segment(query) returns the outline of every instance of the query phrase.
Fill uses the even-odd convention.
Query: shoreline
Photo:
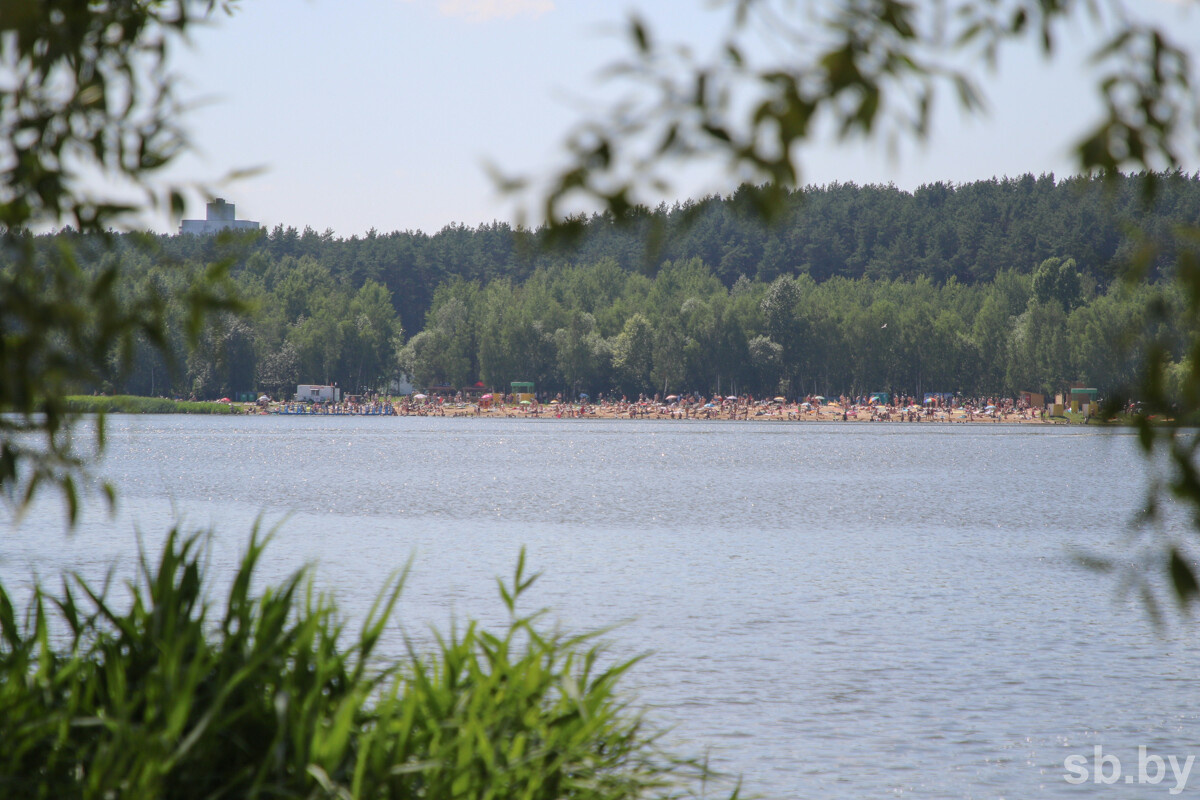
[[[137,414],[226,414],[256,416],[355,417],[431,417],[551,420],[623,420],[824,423],[858,423],[869,422],[938,425],[1008,425],[1125,427],[1133,424],[1130,418],[1101,419],[1070,411],[1065,416],[1049,417],[1029,409],[1007,407],[981,411],[971,406],[948,408],[909,406],[852,405],[844,407],[835,402],[806,408],[807,403],[762,402],[758,403],[691,404],[617,403],[588,404],[552,402],[548,404],[498,405],[461,402],[411,402],[383,400],[367,404],[336,404],[316,405],[297,402],[272,402],[265,405],[248,402],[179,402],[156,398],[112,397],[69,398],[74,413]],[[1153,420],[1156,425],[1172,425],[1172,420]]]
[[[471,403],[417,404],[379,403],[364,407],[312,407],[295,404],[273,404],[265,408],[249,404],[241,410],[249,415],[322,417],[353,416],[552,420],[623,420],[818,423],[870,423],[948,425],[987,425],[1012,424],[1042,426],[1125,426],[1123,421],[1088,418],[1078,412],[1066,417],[1043,417],[1029,410],[981,412],[966,408],[942,409],[923,409],[888,407],[842,407],[837,404],[827,404],[818,408],[804,409],[796,405],[769,404],[754,406],[739,405],[726,408],[682,408],[671,406],[636,406],[553,404],[534,406],[502,406],[484,407]]]

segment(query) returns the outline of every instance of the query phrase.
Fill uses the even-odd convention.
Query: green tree
[[[393,367],[396,361],[395,345],[404,335],[387,289],[381,284],[368,279],[351,300],[347,312],[347,344],[343,358],[349,358],[348,386],[356,392],[359,388],[377,389],[394,374]]]
[[[980,357],[980,370],[973,389],[984,394],[999,394],[1006,387],[1020,391],[1030,388],[1004,381],[1011,328],[1010,317],[994,286],[989,288],[972,326],[972,341]]]
[[[347,298],[341,291],[328,294],[317,294],[313,296],[311,314],[301,315],[290,327],[287,338],[294,345],[299,356],[301,373],[305,378],[304,382],[331,384],[337,382],[341,364],[346,330],[344,323],[347,307]]]
[[[651,374],[653,363],[654,330],[649,320],[640,313],[635,313],[627,319],[621,332],[613,343],[613,366],[622,389],[631,397],[652,387]]]
[[[432,312],[425,328],[410,340],[401,352],[399,358],[401,367],[420,384],[425,386],[443,384],[461,387],[471,382],[472,371],[470,323],[466,304],[459,297],[450,297]]]
[[[1063,388],[1063,384],[1068,380],[1070,357],[1067,341],[1067,317],[1062,308],[1056,301],[1044,303],[1033,300],[1024,314],[1016,319],[1013,330],[1006,383],[1010,386],[1020,386],[1046,393],[1052,393]]]
[[[651,376],[654,388],[662,395],[666,395],[672,390],[680,390],[679,382],[683,377],[683,340],[676,318],[669,317],[663,320],[656,326],[654,334],[653,361]]]
[[[779,362],[780,380],[789,383],[802,367],[802,349],[807,343],[803,324],[797,313],[797,307],[801,298],[801,292],[795,280],[781,276],[773,282],[760,304],[767,334],[772,342],[779,346]],[[776,386],[764,387],[767,391],[774,391]]]
[[[554,334],[558,368],[567,389],[573,395],[584,389],[591,389],[602,385],[611,371],[612,356],[610,346],[596,331],[594,317],[586,312],[572,311],[567,327],[559,328]]]
[[[1132,292],[1118,283],[1111,292],[1072,312],[1068,320],[1068,337],[1071,349],[1071,363],[1075,375],[1090,386],[1128,387],[1136,385],[1138,365],[1144,362],[1145,354],[1140,335],[1144,309],[1148,306],[1147,290]]]
[[[783,357],[783,347],[768,337],[759,335],[748,341],[748,356],[755,374],[755,386],[760,392],[771,393],[777,390],[781,380]]]
[[[272,397],[291,399],[300,380],[300,368],[299,355],[294,344],[290,342],[285,342],[275,351],[271,352],[260,358],[257,364],[256,383],[261,390],[270,393]]]
[[[1068,314],[1080,303],[1082,288],[1081,276],[1073,259],[1050,258],[1042,262],[1033,274],[1031,288],[1034,296],[1040,304],[1056,300]]]

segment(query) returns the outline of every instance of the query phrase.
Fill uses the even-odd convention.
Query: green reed
[[[66,398],[68,409],[75,413],[104,413],[159,414],[181,413],[194,414],[229,414],[238,413],[238,408],[234,404],[203,401],[178,401],[173,399],[122,395],[108,396],[94,395],[75,395]]]
[[[509,613],[509,626],[495,634],[472,622],[437,639],[432,653],[387,660],[375,653],[404,585],[402,572],[389,581],[360,627],[350,634],[331,599],[314,591],[309,571],[300,569],[281,584],[254,592],[254,574],[267,541],[254,532],[221,607],[211,602],[202,537],[171,532],[156,564],[142,556],[138,579],[127,584],[128,601],[118,610],[110,598],[111,587],[96,588],[77,575],[64,578],[57,596],[38,585],[22,612],[0,586],[0,798],[190,799],[195,798],[573,798],[602,799],[694,796],[704,793],[711,776],[704,763],[671,756],[660,747],[660,735],[619,695],[618,680],[635,662],[610,663],[593,634],[570,636],[546,630],[538,614],[521,615],[517,603],[533,582],[521,556],[511,583],[500,582],[501,597]]]

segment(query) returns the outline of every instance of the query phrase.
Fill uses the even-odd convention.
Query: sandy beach
[[[766,403],[707,408],[649,404],[644,406],[625,407],[600,405],[556,404],[543,405],[536,409],[507,407],[480,411],[478,415],[502,415],[508,417],[531,416],[545,418],[645,419],[809,422],[973,423],[985,424],[1008,423],[1043,424],[1067,424],[1066,418],[1043,419],[1031,411],[985,411],[966,408],[936,409],[843,405],[832,403],[803,409],[797,404],[782,404]],[[477,415],[471,406],[446,410],[468,415]]]
[[[1023,424],[1046,425],[1080,423],[1088,421],[1083,415],[1073,414],[1069,417],[1050,417],[1035,409],[988,406],[981,408],[969,405],[949,408],[933,407],[841,404],[834,402],[820,404],[775,402],[671,403],[569,403],[554,401],[543,404],[500,404],[429,400],[418,402],[401,401],[380,401],[366,405],[342,404],[311,406],[295,403],[270,405],[265,408],[247,407],[248,413],[345,416],[349,415],[470,417],[475,418],[585,419],[770,421],[785,422],[863,422],[949,424]]]

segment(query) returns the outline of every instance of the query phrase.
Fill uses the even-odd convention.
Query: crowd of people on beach
[[[746,394],[706,396],[696,392],[684,395],[640,395],[636,398],[599,395],[594,402],[587,394],[574,397],[535,395],[488,394],[480,396],[414,394],[397,398],[377,397],[359,402],[319,403],[294,402],[258,404],[262,413],[379,416],[501,416],[511,418],[595,418],[618,419],[831,421],[905,422],[910,423],[1029,422],[1052,423],[1067,421],[1066,417],[1048,418],[1046,407],[1032,407],[1024,400],[1002,397],[965,398],[952,395],[928,395],[919,401],[916,396],[883,394],[833,397],[807,395],[791,399],[781,396],[759,398]]]
[[[324,415],[347,416],[396,416],[398,412],[396,405],[389,400],[383,399],[377,399],[366,402],[342,402],[332,403],[295,401],[277,404],[260,401],[257,405],[266,413],[290,415]]]

